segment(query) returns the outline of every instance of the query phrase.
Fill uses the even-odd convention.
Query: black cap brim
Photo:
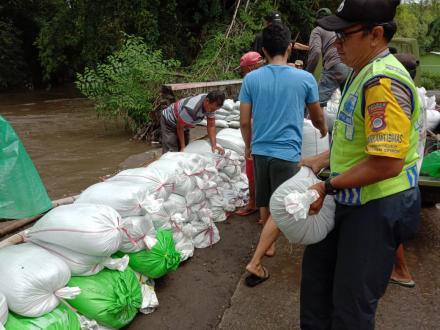
[[[345,20],[335,15],[330,15],[317,20],[317,24],[324,29],[330,31],[340,31],[348,28],[357,24],[359,23]]]

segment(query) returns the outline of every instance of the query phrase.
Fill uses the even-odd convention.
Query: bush
[[[180,64],[177,60],[164,60],[161,51],[151,49],[144,43],[142,38],[126,35],[122,48],[106,58],[106,62],[98,64],[95,69],[87,67],[83,74],[77,74],[76,85],[84,95],[95,101],[98,114],[107,117],[121,117],[126,120],[133,132],[146,124],[158,125],[151,113],[155,110],[156,101],[160,96],[160,86],[166,82]]]
[[[421,85],[427,90],[431,90],[440,89],[440,74],[438,73],[427,73],[423,72],[422,74],[421,81]]]

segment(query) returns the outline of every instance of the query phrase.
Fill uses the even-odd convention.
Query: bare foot
[[[272,257],[276,254],[276,250],[275,241],[265,253],[265,256]]]
[[[253,274],[259,277],[263,277],[266,275],[263,268],[264,267],[260,264],[256,265],[250,263],[246,266],[246,270],[251,274]]]

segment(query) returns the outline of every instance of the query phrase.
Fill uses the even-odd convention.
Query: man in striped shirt
[[[175,102],[162,111],[161,122],[162,146],[162,152],[165,153],[169,151],[183,151],[185,147],[189,142],[189,129],[195,127],[196,124],[201,122],[206,116],[207,120],[207,129],[208,137],[212,147],[212,151],[218,150],[220,153],[224,152],[222,148],[216,146],[215,111],[219,109],[223,104],[225,97],[224,93],[219,91],[213,91],[208,94],[202,94],[192,97],[188,97]]]

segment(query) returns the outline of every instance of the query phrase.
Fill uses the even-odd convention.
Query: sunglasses
[[[335,31],[336,37],[336,38],[342,42],[344,42],[347,38],[347,36],[363,31],[367,31],[369,29],[365,27],[361,27],[361,28],[351,31],[347,32],[341,31]]]

